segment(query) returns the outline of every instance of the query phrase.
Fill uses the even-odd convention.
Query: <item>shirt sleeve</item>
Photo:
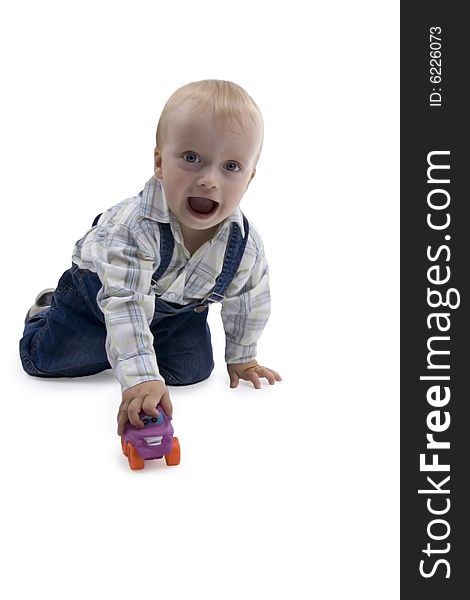
[[[269,285],[269,270],[262,243],[253,261],[253,257],[248,261],[243,260],[234,280],[227,290],[227,296],[222,302],[221,314],[226,338],[225,359],[228,364],[249,362],[255,358],[257,353],[257,342],[262,333],[270,314],[271,309]]]
[[[152,276],[154,271],[154,262],[149,254],[135,238],[129,228],[121,224],[109,224],[104,234],[103,256],[95,259],[95,269],[103,285],[97,296],[97,303],[104,314],[107,331],[106,348],[108,359],[120,384],[123,391],[139,383],[152,380],[163,380],[158,369],[150,326],[155,311],[155,297],[151,285]]]

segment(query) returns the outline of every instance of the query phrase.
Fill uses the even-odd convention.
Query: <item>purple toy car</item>
[[[180,461],[180,449],[178,439],[173,436],[174,431],[171,422],[171,417],[168,417],[160,405],[158,407],[159,417],[150,416],[143,412],[139,415],[145,426],[141,428],[134,427],[130,422],[126,423],[124,431],[121,437],[122,448],[124,455],[128,457],[129,464],[130,468],[134,470],[144,468],[144,461],[147,460],[165,457],[167,465],[178,465]]]

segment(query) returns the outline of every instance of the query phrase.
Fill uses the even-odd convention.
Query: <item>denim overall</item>
[[[102,285],[97,274],[72,263],[72,267],[63,273],[54,292],[50,308],[27,320],[20,344],[20,355],[23,368],[28,374],[41,377],[74,377],[94,374],[110,368],[105,349],[106,331],[104,316],[97,304],[96,297]],[[232,223],[226,248],[222,270],[218,276],[211,294],[202,300],[186,305],[179,305],[155,298],[155,311],[150,327],[154,340],[154,346],[160,373],[168,385],[188,385],[208,378],[214,366],[209,326],[207,322],[208,307],[214,302],[221,301],[241,262],[248,237],[249,227],[247,219],[243,215],[245,234],[243,238],[238,224]],[[156,283],[169,266],[174,248],[174,240],[169,223],[158,223],[160,230],[160,264],[151,281]],[[97,223],[99,215],[92,225]]]

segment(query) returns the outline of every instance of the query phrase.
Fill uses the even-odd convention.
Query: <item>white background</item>
[[[100,597],[122,599],[142,597],[201,598],[398,599],[398,131],[398,2],[236,2],[202,1],[64,2],[44,0],[12,3],[1,15],[0,38],[2,61],[1,155],[2,263],[2,492],[1,501],[2,587],[8,599]],[[246,88],[260,106],[265,118],[265,142],[257,174],[240,206],[263,235],[271,270],[273,313],[259,345],[259,361],[281,372],[283,382],[254,391],[247,382],[229,390],[223,357],[223,333],[217,308],[210,313],[216,368],[209,381],[187,388],[171,389],[175,429],[182,447],[182,465],[171,468],[154,460],[140,472],[129,471],[114,426],[121,391],[111,372],[88,378],[49,380],[29,377],[22,371],[17,351],[24,315],[40,289],[54,285],[69,265],[74,242],[84,234],[95,215],[124,198],[138,193],[152,174],[155,127],[164,102],[175,89],[187,82],[207,78],[231,79]]]

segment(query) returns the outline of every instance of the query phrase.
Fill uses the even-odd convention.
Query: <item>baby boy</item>
[[[71,267],[61,277],[56,288],[42,291],[27,314],[20,350],[22,365],[27,374],[42,377],[73,377],[94,374],[111,367],[121,385],[122,399],[118,414],[118,435],[127,421],[138,427],[143,427],[139,412],[158,417],[158,404],[171,416],[172,408],[167,385],[188,385],[207,379],[213,368],[212,348],[207,318],[209,304],[220,302],[226,341],[225,356],[231,387],[237,387],[240,378],[251,382],[255,388],[260,388],[260,378],[266,378],[271,385],[281,380],[280,374],[256,362],[257,342],[270,314],[268,268],[260,236],[238,206],[255,173],[263,141],[263,121],[259,108],[245,90],[230,81],[205,80],[184,85],[169,98],[159,119],[154,156],[154,175],[137,196],[124,200],[97,217],[91,229],[75,245]]]

